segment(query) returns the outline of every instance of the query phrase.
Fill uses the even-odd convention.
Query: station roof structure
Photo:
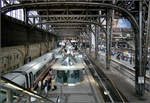
[[[10,0],[12,1],[6,0],[2,0],[4,5],[3,4],[2,11],[4,13],[9,12],[9,11],[17,9],[21,9],[23,8],[27,12],[25,15],[25,20],[33,20],[37,19],[39,20],[37,23],[33,22],[33,26],[42,25],[42,24],[46,25],[46,26],[49,31],[50,28],[51,32],[54,32],[58,36],[76,36],[82,34],[83,36],[83,32],[86,32],[89,27],[93,24],[97,24],[98,21],[101,21],[98,23],[102,26],[100,27],[106,29],[106,23],[104,23],[104,22],[106,18],[106,9],[115,9],[115,18],[121,18],[125,16],[123,12],[126,12],[128,15],[128,11],[129,9],[131,14],[136,15],[138,14],[138,6],[139,8],[138,1],[140,0]],[[36,13],[32,15],[28,15],[29,12],[36,12]],[[145,4],[146,6],[148,1],[148,0],[144,0]]]

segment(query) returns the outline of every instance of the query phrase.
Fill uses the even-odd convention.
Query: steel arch
[[[33,3],[17,4],[8,6],[1,8],[1,12],[6,12],[20,8],[24,8],[29,7],[34,5],[35,6],[44,6],[58,4],[56,5],[60,4],[69,5],[76,4],[74,5],[79,5],[83,4],[84,5],[91,6],[95,5],[93,6],[98,6],[102,7],[116,10],[123,13],[125,17],[126,16],[129,20],[130,21],[131,21],[132,26],[134,30],[134,32],[139,32],[139,26],[136,20],[132,14],[127,10],[123,8],[112,4],[102,3],[86,2],[35,2],[37,3]]]

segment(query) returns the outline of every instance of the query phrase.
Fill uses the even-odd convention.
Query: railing
[[[19,102],[20,103],[25,103],[29,101],[30,101],[30,97],[32,97],[36,98],[37,102],[38,103],[39,100],[39,102],[42,101],[48,102],[47,101],[50,103],[57,103],[48,98],[42,96],[38,94],[26,89],[11,81],[3,77],[1,77],[0,84],[0,95],[1,95],[0,97],[3,97],[0,99],[0,103],[15,103],[19,101],[17,100],[20,99],[22,96],[22,98]]]

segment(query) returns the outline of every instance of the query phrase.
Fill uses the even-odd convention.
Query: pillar
[[[110,15],[111,13],[109,9],[107,9],[106,23],[106,69],[109,69],[110,67],[111,53],[111,37],[112,31],[111,33],[112,25],[112,15]]]
[[[143,5],[142,0],[139,2],[139,32],[136,36],[136,41],[135,39],[136,43],[136,47],[135,50],[136,48],[135,55],[135,86],[136,94],[139,96],[143,96],[145,91],[145,73],[146,61],[145,56],[147,56],[144,52],[145,47],[144,42],[145,44],[143,29],[143,23],[144,25],[142,18],[143,20],[142,14],[143,16],[143,10],[142,12]]]
[[[25,24],[28,24],[28,13],[27,9],[23,9],[24,16],[24,20]]]
[[[92,41],[92,37],[91,36],[89,26],[87,29],[87,34],[89,38],[89,55],[91,53]]]
[[[95,59],[97,59],[98,53],[98,25],[95,25]]]
[[[89,50],[89,54],[91,54],[92,42],[92,35],[90,30],[90,26],[88,26],[88,33],[90,38],[89,39],[90,43],[89,47],[90,45]]]

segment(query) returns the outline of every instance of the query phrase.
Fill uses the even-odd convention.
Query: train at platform
[[[56,49],[55,49],[50,52],[49,52],[42,56],[34,60],[29,63],[24,65],[13,71],[4,75],[3,77],[4,77],[17,84],[27,89],[30,88],[35,87],[33,86],[37,85],[37,81],[39,81],[39,80],[44,78],[43,74],[47,75],[45,74],[48,73],[49,68],[50,70],[49,66],[50,68],[50,63],[55,59],[55,55],[56,55],[60,52],[62,48],[58,48]]]

